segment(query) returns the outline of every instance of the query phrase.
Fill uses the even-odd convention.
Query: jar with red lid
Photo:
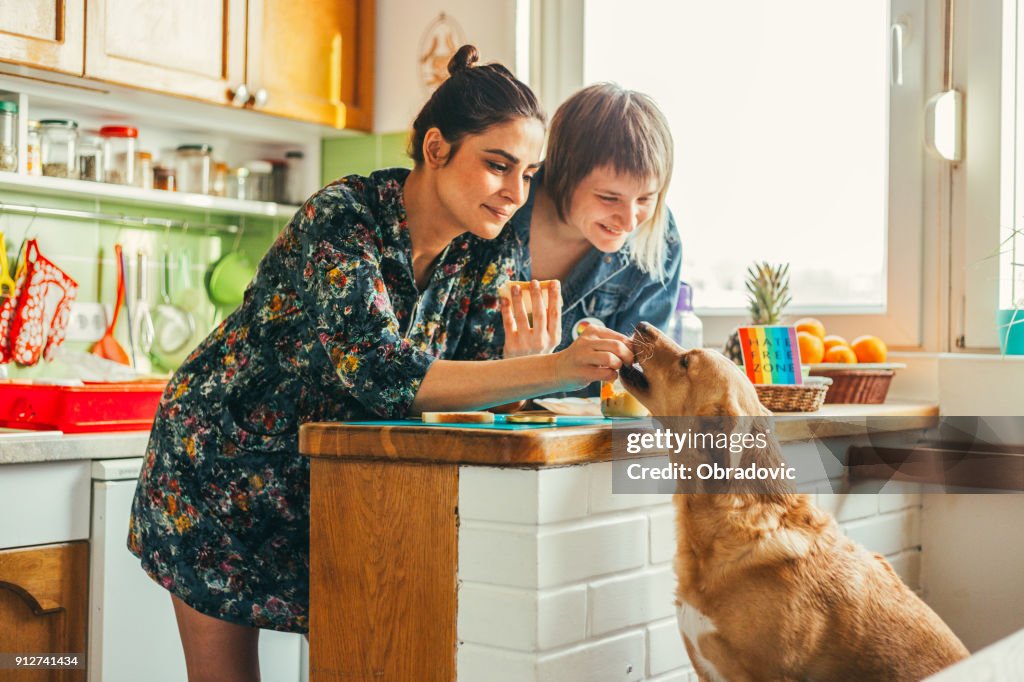
[[[135,154],[138,131],[135,127],[127,126],[105,126],[100,129],[100,134],[104,141],[104,154],[106,169],[105,175],[106,181],[110,183],[131,185],[135,183]]]

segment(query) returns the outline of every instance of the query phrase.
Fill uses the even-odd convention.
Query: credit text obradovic
[[[626,435],[626,449],[629,454],[637,454],[651,450],[661,453],[671,451],[678,454],[685,450],[727,450],[733,454],[740,454],[754,447],[764,450],[767,446],[768,433],[706,433],[689,431],[682,433],[667,428],[646,432],[631,432]],[[783,465],[768,467],[759,466],[755,461],[743,466],[726,466],[716,463],[703,463],[692,466],[674,462],[664,466],[652,467],[635,462],[627,467],[627,476],[634,480],[648,479],[711,480],[763,480],[767,479],[784,480],[796,480],[795,468]]]

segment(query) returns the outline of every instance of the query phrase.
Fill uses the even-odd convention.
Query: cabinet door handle
[[[249,90],[246,84],[242,83],[234,90],[229,90],[228,95],[232,104],[240,107],[244,106],[249,102],[250,98]]]
[[[266,105],[269,99],[269,95],[268,91],[264,88],[259,88],[256,92],[253,100],[255,107],[262,107]]]
[[[907,25],[901,21],[891,24],[891,51],[890,55],[891,65],[890,84],[893,86],[899,86],[903,85],[904,60],[903,55],[906,36]]]

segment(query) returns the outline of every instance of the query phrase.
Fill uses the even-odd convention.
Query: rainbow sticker
[[[749,379],[755,384],[803,384],[796,330],[795,327],[777,326],[750,326],[738,328],[745,371]]]
[[[572,331],[572,337],[574,341],[580,337],[586,330],[589,326],[605,327],[605,324],[599,319],[595,317],[585,317],[576,323]]]

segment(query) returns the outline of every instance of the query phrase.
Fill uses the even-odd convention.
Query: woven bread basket
[[[864,369],[818,370],[812,367],[812,375],[831,378],[832,385],[825,399],[825,403],[832,404],[836,403],[857,404],[882,404],[885,399],[895,372],[891,369]]]
[[[819,380],[797,385],[759,384],[755,385],[759,400],[765,407],[774,412],[816,412],[827,399],[826,397],[830,389],[831,380],[827,379]]]

